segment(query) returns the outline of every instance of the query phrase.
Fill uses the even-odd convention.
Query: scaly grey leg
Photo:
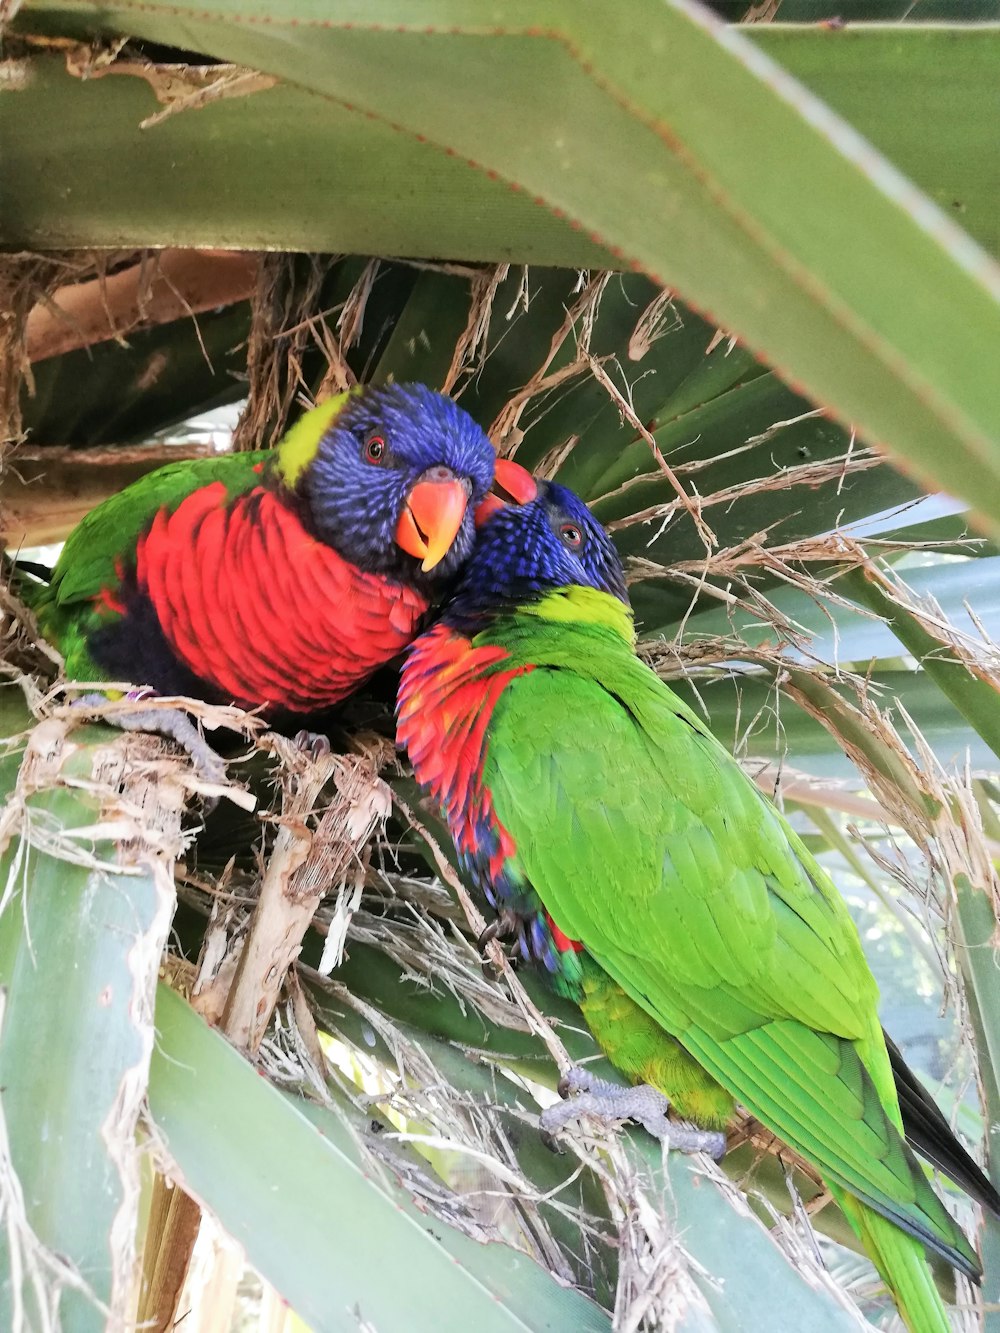
[[[622,1086],[599,1077],[581,1066],[573,1066],[560,1081],[559,1092],[565,1100],[547,1108],[540,1117],[540,1127],[543,1137],[551,1145],[555,1135],[569,1123],[586,1115],[609,1125],[628,1119],[636,1121],[669,1148],[687,1153],[705,1152],[718,1161],[726,1151],[726,1138],[723,1132],[700,1130],[688,1124],[671,1121],[667,1114],[671,1103],[666,1096],[650,1085]]]
[[[210,782],[217,784],[226,781],[226,763],[209,745],[187,715],[179,709],[148,708],[106,715],[101,720],[124,731],[143,731],[164,736],[175,741],[187,752],[199,776]],[[109,703],[107,696],[99,693],[90,693],[79,697],[74,703],[79,706],[100,706]]]

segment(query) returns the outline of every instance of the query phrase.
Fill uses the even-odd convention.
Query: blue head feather
[[[296,489],[306,502],[315,534],[361,569],[419,586],[446,582],[463,564],[475,544],[474,509],[492,484],[495,453],[486,435],[477,423],[452,400],[419,384],[395,384],[368,388],[349,398],[322,438],[314,458],[304,470]],[[469,503],[462,525],[448,554],[429,573],[421,573],[420,561],[395,544],[395,531],[407,494],[420,479],[437,468],[446,468],[468,487]],[[366,455],[366,445],[375,435],[385,441],[385,451],[376,465]]]
[[[510,607],[530,602],[552,589],[572,585],[591,587],[608,593],[629,605],[622,560],[603,526],[594,518],[584,502],[571,490],[554,482],[538,481],[537,497],[522,505],[508,505],[494,513],[481,528],[476,546],[443,618],[450,624],[463,627]]]

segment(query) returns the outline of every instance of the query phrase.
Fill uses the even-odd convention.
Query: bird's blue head
[[[427,590],[448,580],[459,570],[475,542],[474,511],[492,485],[495,457],[490,441],[477,423],[452,400],[419,384],[395,384],[359,389],[311,410],[279,447],[278,472],[305,502],[314,533],[360,569]]]
[[[504,609],[531,602],[552,589],[574,585],[603,590],[629,605],[623,563],[606,530],[592,515],[582,499],[566,487],[550,481],[535,480],[520,466],[500,459],[496,466],[497,485],[511,494],[518,503],[509,504],[491,495],[479,506],[476,518],[480,536],[443,618],[450,624],[466,627]]]

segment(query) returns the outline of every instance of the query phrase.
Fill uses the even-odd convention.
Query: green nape
[[[570,585],[548,591],[536,601],[522,607],[524,613],[555,624],[597,627],[611,630],[629,645],[634,644],[635,636],[633,615],[631,608],[606,592],[586,586]]]
[[[305,470],[315,457],[322,439],[351,396],[356,395],[362,390],[360,385],[328,398],[305,413],[288,431],[277,446],[275,468],[282,481],[290,488],[294,488]]]

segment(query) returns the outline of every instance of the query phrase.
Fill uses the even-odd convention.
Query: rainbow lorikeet
[[[916,1333],[946,1333],[949,1323],[926,1260],[925,1246],[974,1279],[981,1272],[976,1254],[933,1190],[904,1139],[904,1114],[914,1142],[995,1210],[1000,1200],[884,1036],[877,1015],[878,992],[846,905],[805,844],[696,715],[637,656],[622,567],[611,541],[579,498],[561,486],[524,477],[519,490],[508,469],[504,484],[523,504],[501,507],[491,497],[482,505],[480,541],[438,623],[414,641],[402,672],[397,731],[419,781],[440,804],[464,867],[566,994],[576,999],[607,1057],[638,1087],[618,1088],[576,1069],[567,1081],[579,1097],[542,1115],[551,1130],[583,1111],[637,1119],[686,1148],[715,1148],[712,1133],[695,1135],[665,1119],[666,1106],[710,1132],[724,1129],[737,1101],[819,1170]]]
[[[62,652],[71,679],[141,682],[163,693],[264,708],[267,713],[307,714],[337,704],[413,638],[437,592],[453,577],[474,544],[473,509],[491,486],[494,450],[480,427],[450,399],[415,384],[358,389],[327,400],[304,415],[274,450],[179,462],[155,471],[101,504],[71,533],[47,584],[20,582],[34,608],[43,634]]]

